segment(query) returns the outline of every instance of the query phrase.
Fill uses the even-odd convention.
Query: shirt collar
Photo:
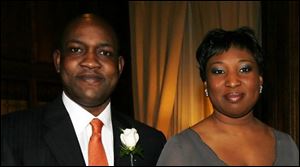
[[[96,117],[90,113],[75,102],[66,95],[65,92],[63,92],[62,97],[63,102],[71,119],[73,125],[76,132],[76,134],[80,134],[81,132],[85,130],[85,129],[89,124],[92,119]],[[112,128],[111,113],[111,104],[109,101],[109,103],[106,107],[96,118],[98,118],[103,122],[104,126],[110,129]]]

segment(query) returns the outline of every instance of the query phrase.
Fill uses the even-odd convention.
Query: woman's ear
[[[55,68],[58,74],[59,72],[60,74],[60,66],[61,52],[60,51],[56,49],[53,53],[53,60]]]
[[[207,81],[204,81],[204,89],[207,89]]]
[[[208,96],[208,91],[207,86],[207,82],[205,80],[204,84],[204,88],[205,96],[209,97]]]

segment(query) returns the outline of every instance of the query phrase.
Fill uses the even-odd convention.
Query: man
[[[118,55],[118,43],[115,32],[105,21],[93,14],[84,14],[71,22],[66,28],[62,36],[60,48],[54,51],[53,55],[54,63],[56,70],[60,75],[62,80],[63,90],[62,96],[58,97],[55,101],[45,106],[33,110],[13,113],[2,118],[1,123],[1,165],[8,165],[89,165],[89,142],[92,132],[90,122],[95,118],[100,119],[104,124],[101,132],[103,145],[107,162],[109,166],[118,165],[139,165],[143,166],[148,165],[155,165],[162,149],[166,141],[165,136],[159,131],[146,125],[133,120],[126,116],[116,112],[111,104],[110,96],[114,89],[122,72],[124,64],[124,58]],[[125,155],[121,156],[121,148],[122,144],[120,138],[122,130],[127,128],[135,128],[139,136],[139,140],[137,144],[141,150],[142,156],[135,154],[131,160],[131,155]]]

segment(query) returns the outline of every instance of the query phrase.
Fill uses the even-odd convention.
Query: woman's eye
[[[250,72],[252,70],[251,67],[244,67],[239,70],[241,73]]]
[[[225,73],[224,70],[220,69],[213,69],[210,71],[214,74],[224,74]]]

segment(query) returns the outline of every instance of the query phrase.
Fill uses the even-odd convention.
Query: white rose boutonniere
[[[120,137],[122,144],[120,152],[120,156],[122,157],[125,155],[130,155],[131,161],[131,166],[133,166],[133,157],[136,153],[137,154],[142,157],[142,150],[140,146],[138,145],[137,144],[139,140],[139,134],[138,134],[136,129],[135,128],[131,128],[131,129],[126,128],[125,130],[121,129],[122,133],[121,133]]]

